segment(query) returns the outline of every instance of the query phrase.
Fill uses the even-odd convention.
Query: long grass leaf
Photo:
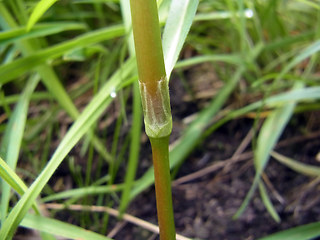
[[[163,35],[163,48],[165,64],[166,73],[169,80],[171,73],[174,66],[177,61],[178,57],[186,38],[189,31],[195,15],[198,6],[199,0],[184,0],[186,1],[173,0],[171,4],[167,21],[165,27]]]
[[[0,84],[3,84],[17,77],[22,75],[27,72],[36,67],[61,56],[65,53],[73,49],[82,47],[97,43],[113,38],[121,36],[124,34],[124,28],[121,26],[115,26],[90,32],[77,37],[73,39],[39,51],[26,57],[14,61],[14,62],[0,66],[0,76],[1,74]]]
[[[136,175],[136,171],[138,164],[138,160],[140,148],[141,127],[142,121],[142,113],[139,88],[138,82],[133,83],[133,125],[131,129],[131,137],[130,152],[129,161],[125,178],[125,183],[124,188],[122,193],[121,202],[119,208],[120,214],[123,214],[127,207],[130,201],[130,192],[133,186],[134,180]]]
[[[6,128],[1,146],[1,154],[7,161],[8,166],[12,169],[15,169],[17,164],[18,159],[25,126],[27,118],[28,109],[30,98],[33,92],[39,81],[39,76],[35,75],[28,81],[24,91],[20,97],[19,101],[17,103],[14,111],[10,118],[9,122]],[[1,207],[1,214],[2,219],[3,221],[7,214],[10,195],[10,187],[6,182],[2,181]]]
[[[312,223],[304,225],[303,225],[286,230],[276,233],[266,237],[260,238],[260,240],[308,240],[313,239],[319,236],[320,236],[320,222],[314,222],[316,223]]]
[[[50,195],[41,199],[42,202],[47,202],[64,199],[73,198],[79,198],[84,197],[90,195],[104,194],[114,192],[120,191],[123,189],[124,185],[120,184],[118,185],[97,186],[92,186],[74,189],[73,189]]]
[[[16,191],[19,195],[23,195],[27,190],[28,188],[25,184],[19,177],[7,164],[1,157],[0,160],[0,177]],[[41,213],[36,204],[32,204],[34,205],[32,206],[36,213]],[[3,204],[5,203],[0,203]]]
[[[38,2],[31,15],[28,21],[27,26],[27,30],[29,31],[33,26],[41,17],[57,0],[40,0],[42,1]]]
[[[275,158],[276,160],[290,168],[295,171],[304,175],[315,177],[319,177],[320,175],[320,167],[314,166],[307,164],[302,163],[295,160],[282,155],[276,152],[272,151],[271,154],[271,156]]]
[[[206,55],[198,56],[187,59],[177,62],[174,68],[176,69],[193,66],[193,65],[200,64],[206,62],[223,62],[237,65],[241,65],[243,62],[239,55],[233,54],[235,55],[225,54],[215,54],[213,55]]]
[[[259,188],[261,196],[262,199],[265,206],[270,214],[274,220],[278,223],[281,221],[280,217],[273,205],[270,199],[263,183],[260,180],[259,184]]]
[[[112,240],[109,238],[101,235],[74,225],[49,218],[40,216],[30,215],[32,214],[27,214],[22,221],[20,225],[24,227],[33,229],[38,230],[42,232],[48,233],[69,239],[73,239],[78,240],[78,239],[85,240]]]
[[[41,37],[59,33],[64,31],[75,30],[80,30],[85,29],[85,25],[80,23],[64,22],[62,23],[51,23],[37,24],[31,31],[27,32],[25,27],[19,27],[11,29],[6,31],[0,32],[0,46],[4,46],[5,44],[9,44],[19,40],[26,39]]]

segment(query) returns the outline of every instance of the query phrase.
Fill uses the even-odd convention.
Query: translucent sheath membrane
[[[158,138],[162,137],[169,136],[172,130],[172,120],[170,104],[169,92],[168,83],[165,77],[162,77],[157,83],[156,92],[151,95],[147,89],[146,83],[139,81],[141,98],[142,100],[142,104],[144,115],[145,128],[146,134],[150,137],[154,138]]]

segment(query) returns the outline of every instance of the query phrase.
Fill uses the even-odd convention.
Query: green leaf
[[[1,157],[0,160],[0,177],[14,189],[18,194],[22,196],[27,190],[28,188],[25,184],[19,177],[7,164]],[[40,213],[40,211],[35,203],[33,206],[32,206],[36,213]],[[1,201],[1,206],[6,204],[4,201]],[[4,194],[3,191],[2,194]]]
[[[120,204],[119,208],[120,214],[123,214],[127,207],[130,201],[130,193],[132,189],[134,182],[136,174],[136,170],[138,165],[140,146],[141,131],[142,117],[142,113],[140,95],[138,82],[136,81],[133,85],[133,125],[131,129],[131,135],[130,152],[128,166],[126,172],[125,181]]]
[[[123,35],[124,33],[124,28],[121,26],[115,26],[101,29],[84,34],[73,39],[42,50],[40,50],[26,57],[21,58],[10,63],[0,66],[0,76],[1,74],[0,84],[3,84],[25,73],[38,66],[46,63],[50,60],[53,60],[61,56],[65,53],[73,49],[83,47]]]
[[[200,64],[206,62],[223,62],[237,65],[241,65],[243,62],[239,55],[233,54],[235,55],[227,54],[215,54],[213,55],[206,55],[198,56],[187,59],[177,62],[174,68],[176,69],[193,66],[193,65]]]
[[[83,24],[67,22],[64,22],[60,23],[51,23],[39,24],[35,25],[33,29],[31,31],[27,32],[25,27],[19,27],[11,29],[6,31],[0,32],[0,46],[3,45],[12,43],[19,40],[26,39],[41,37],[46,36],[53,34],[59,33],[64,31],[85,29],[85,25]]]
[[[163,35],[163,48],[166,73],[169,80],[173,68],[177,61],[180,52],[184,43],[193,21],[198,6],[199,0],[186,0],[182,1],[178,0],[173,0],[171,4],[167,21],[165,27]]]
[[[71,198],[79,198],[84,197],[90,195],[104,194],[119,191],[123,189],[124,185],[120,184],[116,185],[98,186],[92,186],[81,188],[73,189],[66,191],[61,192],[42,198],[42,202],[47,202],[64,199]]]
[[[260,181],[259,184],[259,188],[261,197],[265,206],[272,217],[278,224],[281,220],[271,201],[265,188],[264,184]]]
[[[16,167],[20,151],[20,148],[24,132],[27,116],[30,99],[33,92],[39,81],[39,76],[35,75],[27,82],[24,92],[22,93],[6,128],[2,142],[1,147],[1,153],[4,159],[6,159],[9,167],[14,170]],[[6,217],[10,198],[10,187],[6,182],[2,181],[1,207],[1,213],[2,221]]]
[[[41,0],[36,6],[33,11],[28,21],[27,26],[27,31],[29,31],[33,26],[41,17],[57,0]]]
[[[316,223],[312,223],[304,225],[303,225],[286,230],[276,233],[266,237],[260,238],[260,240],[309,240],[314,238],[320,236],[320,222],[314,222]]]
[[[275,158],[276,160],[290,168],[295,171],[302,174],[309,176],[315,177],[319,177],[320,175],[320,167],[315,166],[307,164],[306,164],[296,161],[295,160],[282,155],[276,152],[272,151],[271,154],[271,156]]]
[[[20,225],[24,227],[34,229],[43,232],[48,233],[70,239],[80,240],[112,240],[109,238],[101,235],[74,225],[49,218],[35,215],[27,214],[22,221]]]

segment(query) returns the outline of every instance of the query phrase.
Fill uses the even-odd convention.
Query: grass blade
[[[24,74],[34,68],[38,66],[46,63],[47,61],[55,59],[61,56],[65,53],[73,49],[83,47],[120,36],[124,35],[124,28],[121,26],[115,26],[101,29],[87,33],[73,39],[42,50],[40,50],[26,57],[21,58],[11,63],[0,66],[0,73],[1,77],[0,84],[3,84],[15,78]]]
[[[42,202],[47,202],[64,199],[71,198],[79,198],[84,197],[90,195],[104,194],[113,192],[120,191],[125,187],[121,184],[117,184],[119,185],[96,186],[92,186],[81,188],[73,189],[66,191],[61,192],[42,198]]]
[[[0,160],[0,177],[14,189],[19,195],[23,195],[27,190],[28,188],[25,184],[19,177],[7,164],[1,157]],[[32,206],[36,213],[40,213],[40,211],[36,205],[35,204]],[[5,203],[2,200],[1,205]]]
[[[85,29],[85,25],[83,24],[68,22],[65,22],[61,23],[53,23],[37,24],[31,31],[27,32],[25,27],[19,27],[11,29],[6,31],[0,32],[0,46],[1,46],[12,43],[19,40],[26,39],[41,37],[59,33],[64,31],[75,30],[81,30]]]
[[[165,65],[167,77],[169,80],[173,68],[177,61],[178,57],[186,38],[189,31],[195,15],[198,6],[199,0],[189,0],[181,1],[173,0],[171,4],[167,21],[165,27],[163,35],[163,48]]]
[[[271,156],[275,158],[276,160],[290,168],[295,171],[304,175],[315,177],[319,177],[320,175],[320,167],[310,165],[302,163],[299,162],[295,160],[282,155],[276,152],[272,151],[271,154]]]
[[[124,188],[122,193],[121,202],[119,208],[120,214],[123,214],[127,207],[130,201],[130,192],[132,188],[136,174],[137,164],[138,166],[138,160],[140,148],[141,127],[142,119],[142,113],[140,95],[138,82],[133,83],[133,125],[131,131],[131,140],[129,160],[126,174],[125,179]]]
[[[263,183],[260,180],[259,184],[259,188],[261,197],[265,206],[272,217],[277,223],[280,223],[281,220],[270,199]]]
[[[9,122],[6,128],[1,146],[1,153],[4,159],[7,159],[7,164],[11,169],[15,169],[18,159],[25,126],[27,118],[28,109],[30,98],[33,92],[39,81],[39,76],[33,76],[28,82],[23,93],[22,93],[13,113],[10,118]],[[2,222],[7,215],[8,207],[10,196],[10,187],[6,182],[2,181],[1,207]]]
[[[260,240],[306,240],[313,239],[316,237],[320,236],[320,222],[317,222],[309,224],[303,225],[276,233],[273,234],[269,236],[261,238]]]
[[[40,0],[42,1],[38,2],[31,15],[28,21],[27,26],[27,31],[29,31],[33,26],[41,17],[57,0]]]
[[[45,217],[27,214],[22,221],[20,225],[24,227],[38,230],[42,232],[48,233],[70,239],[95,240],[111,240],[111,239],[101,235],[74,225],[63,222],[53,219]]]

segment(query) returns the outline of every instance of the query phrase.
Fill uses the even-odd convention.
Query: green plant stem
[[[155,0],[130,0],[132,23],[137,61],[139,76],[140,91],[144,115],[145,126],[147,135],[154,138],[163,137],[170,135],[172,128],[172,123],[168,85],[165,69],[160,32],[159,21],[158,17],[157,4]]]
[[[157,4],[156,0],[131,0],[130,2],[135,49],[139,75],[140,92],[142,103],[146,133],[150,139],[152,150],[154,170],[158,220],[161,240],[175,240],[175,230],[172,201],[171,188],[171,182],[169,160],[169,138],[172,128],[172,120],[168,84],[167,80],[163,55],[160,31]]]
[[[153,159],[155,180],[156,197],[157,201],[157,210],[158,218],[160,233],[160,240],[170,240],[175,239],[175,229],[173,211],[172,201],[171,184],[170,169],[169,162],[169,136],[161,138],[150,138],[150,143],[151,141]]]

